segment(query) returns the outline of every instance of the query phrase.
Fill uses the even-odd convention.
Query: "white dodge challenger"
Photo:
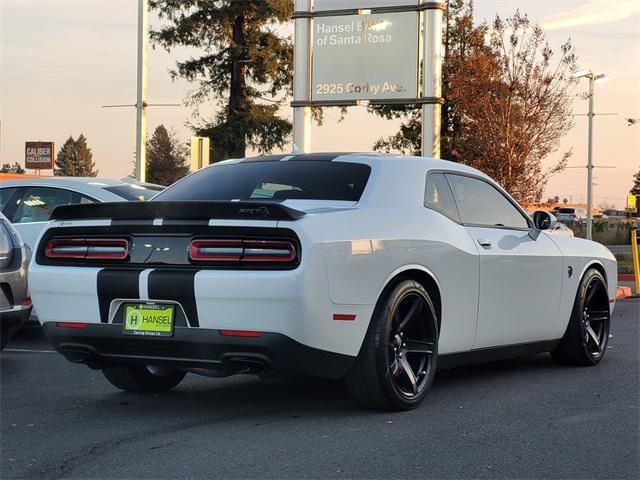
[[[112,384],[127,391],[156,392],[174,388],[188,372],[217,377],[240,373],[267,375],[283,371],[343,379],[354,398],[369,408],[409,409],[418,405],[429,391],[437,369],[467,363],[548,352],[560,363],[587,366],[598,364],[606,352],[616,287],[616,260],[600,243],[547,234],[555,219],[550,213],[538,212],[531,219],[505,191],[483,173],[459,164],[426,158],[360,154],[305,154],[262,157],[222,162],[188,176],[148,202],[59,206],[40,238],[30,269],[29,289],[45,332],[56,349],[72,362],[100,369]]]

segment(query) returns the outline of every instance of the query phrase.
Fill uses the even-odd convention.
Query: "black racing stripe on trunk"
[[[130,226],[149,225],[153,225],[154,219],[112,219],[111,224],[113,226]]]
[[[209,226],[209,220],[192,220],[170,219],[164,219],[162,225],[163,226],[178,226],[182,225],[197,226]]]
[[[139,276],[143,269],[103,269],[98,273],[97,282],[97,289],[101,322],[108,323],[109,319],[109,310],[111,303],[115,299],[139,299]]]
[[[191,327],[198,327],[199,323],[196,304],[194,286],[194,277],[198,271],[187,271],[162,269],[153,271],[149,274],[148,283],[148,295],[150,299],[160,301],[165,300],[174,301],[180,304],[183,308],[185,312],[189,323]]]

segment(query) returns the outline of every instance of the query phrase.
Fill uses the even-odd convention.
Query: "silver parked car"
[[[23,242],[18,233],[4,215],[0,214],[0,349],[4,349],[12,336],[28,318],[32,308],[27,289],[27,269],[31,255],[31,249]]]
[[[149,199],[165,188],[159,185],[137,182],[133,179],[117,180],[88,177],[26,177],[19,180],[0,182],[0,211],[10,220],[25,242],[33,249],[36,240],[49,219],[50,215],[54,208],[61,205],[129,201],[144,201]]]

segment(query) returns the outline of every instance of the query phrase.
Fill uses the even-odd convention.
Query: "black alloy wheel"
[[[429,375],[433,362],[434,343],[426,325],[422,320],[427,301],[419,294],[415,293],[410,293],[402,298],[392,315],[392,324],[388,342],[389,350],[389,372],[395,388],[399,393],[407,398],[412,398],[420,395],[427,386]]]
[[[562,339],[556,350],[552,352],[553,358],[559,363],[580,366],[592,366],[598,364],[604,356],[608,345],[610,329],[610,312],[607,285],[605,279],[597,269],[590,269],[585,274],[580,283],[569,323]]]
[[[406,278],[387,288],[380,298],[373,315],[361,349],[353,367],[345,378],[347,388],[354,399],[366,407],[399,410],[413,409],[420,404],[429,390],[436,373],[438,336],[439,332],[436,313],[432,300],[423,286],[415,281]]]

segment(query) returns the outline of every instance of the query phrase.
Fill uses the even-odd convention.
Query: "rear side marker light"
[[[297,251],[293,242],[286,240],[257,240],[223,239],[204,239],[192,241],[189,251],[190,260],[198,262],[226,262],[235,263],[252,262],[293,263],[297,258]]]
[[[129,242],[125,239],[100,239],[68,238],[61,238],[48,241],[45,248],[45,257],[53,259],[98,260],[123,260],[127,258],[129,254]]]
[[[262,332],[258,331],[231,330],[219,330],[220,335],[224,336],[247,337],[260,337],[262,334]]]
[[[57,327],[62,328],[80,329],[84,329],[87,327],[87,323],[69,322],[57,322]]]
[[[333,320],[336,321],[355,321],[356,319],[356,315],[354,314],[333,314]]]

